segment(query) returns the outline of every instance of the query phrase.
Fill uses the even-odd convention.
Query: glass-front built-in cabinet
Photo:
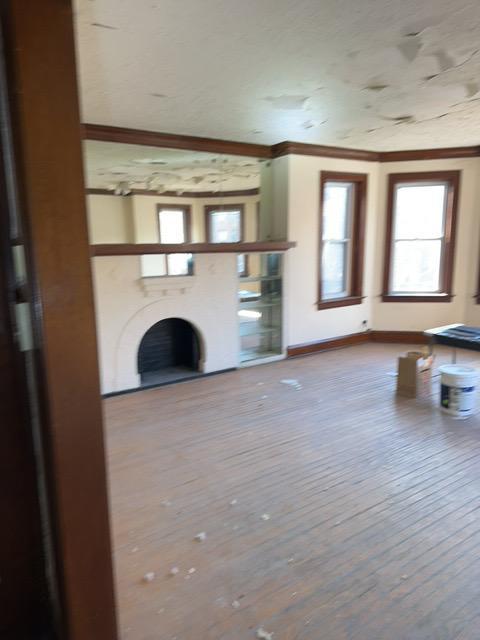
[[[243,259],[245,267],[238,281],[238,296],[239,304],[238,313],[240,337],[240,362],[244,363],[282,354],[282,281],[283,255],[279,253],[246,254]]]

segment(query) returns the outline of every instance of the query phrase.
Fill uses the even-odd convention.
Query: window
[[[390,174],[389,179],[387,210],[387,226],[383,301],[450,301],[452,293],[453,260],[456,212],[458,196],[459,171],[406,174]]]
[[[186,205],[157,205],[159,243],[165,244],[182,244],[190,241],[190,207]],[[193,271],[193,259],[192,254],[184,253],[176,253],[174,254],[154,254],[141,256],[141,263],[142,277],[174,276],[191,275]]]
[[[207,241],[214,243],[235,243],[243,241],[244,231],[244,204],[239,205],[205,206]],[[248,276],[248,257],[244,254],[237,255],[237,271],[240,276]]]
[[[358,304],[362,302],[363,253],[367,176],[363,174],[356,174],[329,172],[322,172],[320,181],[321,195],[320,220],[319,290],[318,308],[321,309]]]

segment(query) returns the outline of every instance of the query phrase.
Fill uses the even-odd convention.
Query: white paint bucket
[[[444,412],[455,418],[466,418],[472,415],[475,409],[475,395],[478,373],[474,368],[466,366],[452,364],[439,367],[441,375],[441,407]]]

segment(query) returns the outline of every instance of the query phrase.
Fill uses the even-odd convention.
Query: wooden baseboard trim
[[[366,343],[370,341],[369,334],[371,333],[367,331],[334,338],[296,345],[290,346],[287,349],[287,358],[306,355],[323,351],[335,349]]]
[[[362,344],[369,342],[401,344],[428,344],[428,337],[424,335],[422,331],[382,331],[371,330],[364,332],[352,334],[344,336],[291,346],[287,348],[287,357],[289,358],[307,355],[329,350],[337,349]]]
[[[370,340],[374,342],[383,343],[410,344],[428,344],[428,337],[424,335],[422,331],[382,331],[374,330],[370,332]]]

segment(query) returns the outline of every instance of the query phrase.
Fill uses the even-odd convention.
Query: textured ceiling
[[[87,187],[114,190],[148,189],[154,192],[176,191],[180,196],[182,192],[217,192],[252,189],[260,187],[260,171],[262,162],[254,158],[142,146],[92,141],[84,141],[85,170]]]
[[[76,0],[76,18],[83,120],[87,122],[269,144],[290,140],[376,150],[392,150],[480,144],[480,1],[474,0],[156,0]]]

